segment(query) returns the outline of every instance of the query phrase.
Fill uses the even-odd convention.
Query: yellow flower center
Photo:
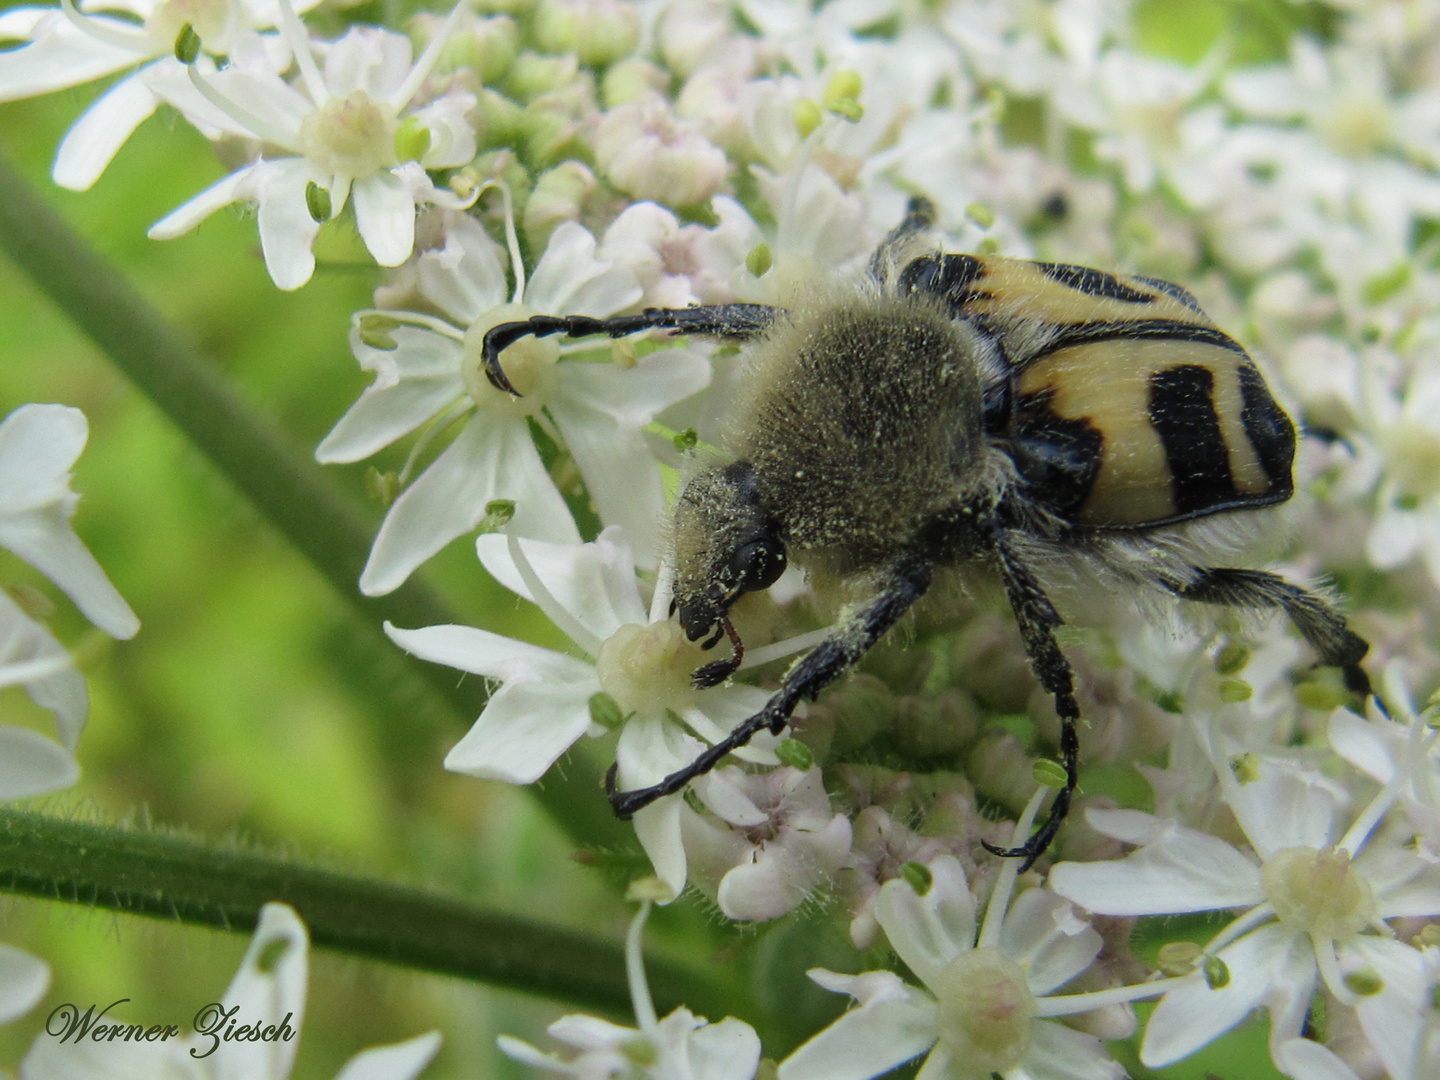
[[[364,90],[356,89],[343,99],[331,99],[303,119],[300,132],[301,145],[304,155],[324,174],[362,179],[396,163],[394,144],[399,122],[394,110],[386,103],[374,101]]]
[[[1378,910],[1369,882],[1353,872],[1349,852],[1297,846],[1279,851],[1266,860],[1261,869],[1263,889],[1279,920],[1287,928],[1308,933],[1317,940],[1344,941],[1355,937],[1376,919]]]
[[[521,396],[517,399],[493,386],[484,373],[482,347],[484,334],[501,323],[524,320],[534,313],[532,309],[520,304],[503,304],[483,314],[466,332],[461,376],[468,395],[479,409],[497,418],[533,415],[541,410],[558,387],[559,346],[554,338],[523,337],[501,353],[500,360],[505,375]]]
[[[1029,1050],[1037,1006],[1022,969],[993,947],[980,947],[963,954],[950,963],[930,987],[938,1001],[937,1020],[938,1041],[966,1074],[987,1075],[1006,1072],[1021,1063]]]
[[[600,645],[596,658],[596,669],[601,689],[616,701],[624,714],[643,711],[653,713],[669,709],[679,712],[693,703],[698,693],[691,685],[691,673],[701,663],[702,655],[696,645],[688,641],[678,623],[669,620],[646,625],[630,624],[623,625]]]

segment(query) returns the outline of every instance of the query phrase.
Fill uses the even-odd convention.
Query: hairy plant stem
[[[262,904],[274,900],[291,904],[305,920],[315,945],[399,965],[502,986],[610,1014],[630,1023],[631,1008],[621,943],[477,907],[460,899],[355,877],[248,850],[219,847],[169,835],[70,821],[0,807],[0,891],[245,933],[254,930]],[[733,1000],[717,973],[694,970],[653,958],[646,962],[650,986],[663,1011],[683,1003],[701,1012],[724,1016]]]

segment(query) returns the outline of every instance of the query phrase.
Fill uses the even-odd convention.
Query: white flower
[[[274,26],[280,14],[273,0],[131,0],[83,3],[83,13],[64,0],[58,8],[14,7],[0,15],[0,40],[24,40],[26,44],[0,54],[0,101],[9,101],[74,87],[140,65],[146,66],[111,85],[82,115],[63,139],[51,174],[58,185],[84,191],[92,185],[135,129],[154,112],[160,101],[147,82],[149,76],[166,69],[177,75],[181,66],[173,56],[179,31],[187,25],[200,36],[206,56],[249,65],[258,59],[280,68],[290,61],[283,42],[273,37],[263,40],[255,31]],[[316,5],[318,0],[305,0],[297,6],[302,12]],[[125,16],[140,18],[140,26]]]
[[[581,1013],[562,1017],[546,1029],[551,1036],[580,1052],[568,1059],[544,1053],[529,1044],[509,1036],[498,1037],[500,1051],[515,1060],[547,1072],[591,1080],[753,1080],[761,1053],[760,1039],[749,1025],[731,1016],[714,1025],[681,1006],[663,1019],[657,1018],[644,973],[641,934],[652,903],[647,898],[631,924],[626,943],[627,972],[637,1028],[626,1027]]]
[[[70,470],[82,451],[88,438],[88,424],[81,410],[61,405],[33,404],[16,409],[0,425],[0,544],[38,569],[71,598],[91,622],[115,638],[128,639],[139,630],[139,621],[69,525],[80,497],[69,488]]]
[[[1365,843],[1395,793],[1386,792],[1357,817],[1348,833],[1337,842],[1332,834],[1339,795],[1331,784],[1288,761],[1265,758],[1250,762],[1248,784],[1222,774],[1227,801],[1255,852],[1252,857],[1216,837],[1135,810],[1087,811],[1087,820],[1097,831],[1138,848],[1122,861],[1060,864],[1051,871],[1050,886],[1092,912],[1115,915],[1158,915],[1241,907],[1248,908],[1207,945],[1206,952],[1224,965],[1224,979],[1196,971],[1167,993],[1149,1019],[1140,1059],[1153,1068],[1171,1064],[1216,1038],[1262,1004],[1271,1012],[1271,1054],[1280,1064],[1280,1047],[1300,1034],[1319,977],[1341,1004],[1355,1004],[1358,996],[1345,985],[1342,966],[1386,967],[1397,944],[1387,936],[1386,917],[1440,914],[1440,867],[1393,843]]]
[[[800,904],[839,870],[850,850],[851,825],[847,816],[833,812],[818,769],[781,768],[762,774],[748,774],[733,766],[712,772],[694,785],[701,802],[714,816],[702,816],[686,806],[682,810],[682,834],[693,875],[700,877],[727,919],[760,921],[779,917]]]
[[[359,313],[351,337],[355,355],[377,378],[317,448],[317,459],[326,463],[358,461],[424,424],[435,432],[466,416],[452,442],[394,502],[380,530],[360,582],[366,595],[382,595],[399,586],[418,565],[456,537],[476,527],[494,499],[516,504],[510,530],[517,535],[570,543],[580,541],[574,523],[530,436],[532,417],[570,451],[604,522],[625,525],[644,566],[654,566],[657,527],[666,509],[658,464],[641,433],[659,411],[701,389],[709,380],[709,363],[695,351],[677,348],[650,353],[626,370],[610,364],[556,363],[566,352],[553,338],[523,340],[504,352],[505,372],[524,396],[516,398],[491,386],[481,369],[481,341],[488,328],[538,312],[606,316],[639,300],[640,290],[630,270],[596,259],[594,237],[580,225],[567,222],[557,227],[529,282],[517,281],[516,302],[507,304],[503,252],[473,219],[461,216],[451,224],[443,249],[424,253],[417,260],[420,293],[450,320],[403,312]],[[366,319],[387,322],[385,347],[367,343]]]
[[[690,675],[707,657],[666,614],[663,604],[647,618],[630,550],[614,527],[587,545],[564,545],[492,535],[481,536],[477,545],[482,562],[505,587],[536,603],[591,659],[583,660],[474,628],[451,625],[408,630],[385,626],[390,639],[415,656],[499,681],[500,685],[468,734],[449,752],[444,765],[453,771],[514,784],[533,783],[582,736],[604,734],[602,723],[624,722],[616,752],[619,784],[624,790],[653,784],[691,762],[707,744],[719,741],[738,723],[759,711],[770,695],[758,688],[736,684],[696,691]],[[688,872],[680,828],[681,797],[660,798],[634,815],[635,829],[661,880],[678,896]],[[764,735],[736,755],[746,760],[775,764]]]
[[[88,424],[81,410],[57,404],[28,404],[12,412],[0,425],[0,544],[36,567],[69,596],[92,622],[114,637],[130,638],[139,630],[139,621],[70,525],[79,497],[70,487],[71,471],[88,438]],[[0,798],[23,798],[67,787],[78,777],[78,768],[72,756],[89,709],[84,678],[74,669],[67,652],[45,627],[25,613],[9,596],[0,592],[0,686],[23,685],[35,703],[54,712],[60,746],[31,730],[0,725]]]
[[[259,923],[240,967],[222,999],[221,1010],[235,1009],[233,1023],[254,1025],[253,1030],[274,1032],[273,1039],[219,1041],[228,1024],[213,1007],[198,1014],[197,1023],[207,1016],[221,1024],[215,1035],[197,1031],[174,1042],[100,1042],[84,1039],[64,1041],[45,1031],[38,1035],[20,1066],[21,1080],[73,1080],[80,1075],[95,1080],[125,1080],[141,1076],[181,1076],[195,1080],[285,1080],[291,1073],[304,1013],[308,979],[308,933],[295,911],[282,903],[269,903],[261,910]],[[433,1031],[407,1041],[363,1051],[342,1068],[338,1080],[414,1080],[440,1047],[440,1034]],[[50,1023],[61,1024],[66,1017],[60,1011]]]
[[[1402,392],[1393,394],[1377,387],[1364,397],[1369,410],[1366,426],[1383,462],[1382,478],[1376,493],[1376,510],[1365,550],[1374,566],[1391,570],[1419,555],[1434,582],[1440,587],[1440,371],[1429,365],[1416,368]]]
[[[928,1051],[916,1080],[987,1080],[995,1072],[1008,1080],[1118,1080],[1125,1071],[1107,1056],[1100,1040],[1049,1020],[1053,1017],[1124,1006],[1127,1001],[1160,992],[1156,984],[1066,996],[1052,994],[1086,970],[1100,951],[1102,940],[1064,901],[1043,889],[1030,889],[1010,905],[1017,869],[1016,860],[1008,860],[997,878],[982,926],[960,862],[947,854],[928,863],[929,886],[922,897],[904,876],[881,886],[876,915],[899,958],[919,977],[926,989],[911,987],[889,971],[873,971],[850,977],[816,968],[809,974],[820,986],[855,997],[859,1005],[792,1053],[779,1067],[779,1080],[868,1080]],[[1044,789],[1032,799],[1015,832],[1018,843],[1029,832]]]
[[[1335,710],[1328,725],[1330,746],[1345,760],[1386,787],[1394,789],[1424,848],[1431,854],[1440,857],[1440,752],[1436,752],[1440,734],[1430,727],[1438,711],[1435,703],[1417,715],[1403,676],[1403,661],[1397,660],[1388,665],[1384,674],[1385,699],[1396,714],[1385,716],[1371,699],[1368,720],[1342,707]]]
[[[280,289],[299,289],[314,271],[313,241],[325,216],[315,200],[322,194],[331,219],[340,213],[353,194],[357,228],[371,255],[383,266],[399,266],[412,254],[417,206],[428,204],[461,209],[467,201],[435,186],[426,171],[468,164],[476,150],[475,134],[465,114],[476,105],[472,95],[451,93],[416,108],[415,100],[466,3],[462,0],[414,66],[409,38],[374,27],[355,27],[325,50],[323,71],[317,66],[308,37],[286,0],[279,0],[285,16],[282,23],[301,74],[294,86],[271,70],[230,68],[203,75],[195,68],[154,73],[149,81],[157,92],[200,125],[278,146],[293,156],[260,159],[237,170],[151,226],[150,237],[163,240],[185,234],[218,209],[237,201],[257,202],[261,246],[271,277]]]

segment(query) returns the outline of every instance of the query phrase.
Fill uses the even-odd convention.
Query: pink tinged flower
[[[80,497],[69,488],[70,471],[88,440],[88,425],[82,411],[65,406],[31,404],[13,411],[0,425],[0,544],[38,569],[71,598],[92,623],[115,638],[128,639],[139,630],[139,621],[69,525]]]
[[[473,96],[453,93],[417,108],[416,99],[465,5],[462,1],[413,66],[410,39],[375,27],[355,27],[325,51],[323,72],[314,60],[313,45],[286,0],[281,0],[283,29],[301,74],[297,84],[286,83],[275,70],[229,68],[204,75],[195,67],[154,73],[151,88],[197,123],[242,138],[258,139],[295,155],[257,161],[234,172],[153,225],[149,236],[166,240],[188,232],[217,209],[236,201],[257,202],[262,251],[272,278],[281,289],[298,289],[314,274],[312,245],[321,223],[339,214],[353,194],[357,228],[371,255],[383,266],[401,265],[413,253],[416,208],[428,204],[460,210],[468,201],[435,185],[425,170],[451,168],[467,163],[476,152],[475,134],[465,115],[474,105]],[[318,191],[328,203],[328,218],[315,203]]]
[[[687,806],[682,809],[682,832],[691,869],[714,895],[722,913],[732,920],[761,921],[779,917],[799,905],[834,876],[849,855],[852,828],[846,815],[834,813],[818,771],[784,768],[753,775],[731,766],[713,772],[695,784],[701,802],[713,816],[701,816]]]
[[[57,8],[17,7],[0,14],[0,40],[18,40],[26,43],[0,54],[0,101],[15,100],[76,86],[139,66],[139,70],[116,82],[87,109],[63,139],[52,171],[56,184],[76,190],[88,190],[139,124],[150,116],[160,102],[146,81],[156,71],[181,68],[173,56],[179,32],[187,25],[200,36],[208,60],[228,57],[233,63],[248,53],[269,51],[271,65],[283,68],[289,61],[282,42],[268,50],[255,31],[273,27],[279,14],[274,4],[247,0],[141,0],[122,3],[87,3],[82,12],[65,0]],[[318,0],[307,0],[298,9],[313,7]]]
[[[616,187],[638,199],[659,201],[674,207],[693,206],[714,196],[724,184],[729,167],[723,152],[704,137],[696,123],[678,118],[665,100],[655,97],[642,102],[619,105],[602,116],[595,134],[596,166]]]
[[[529,434],[532,417],[570,451],[604,522],[624,525],[644,566],[654,566],[656,530],[666,508],[659,467],[644,441],[642,430],[663,409],[703,388],[709,381],[709,363],[696,352],[676,348],[648,354],[627,370],[604,364],[558,362],[568,349],[555,339],[524,339],[503,354],[507,374],[524,396],[517,399],[491,386],[482,370],[481,340],[489,327],[538,312],[606,316],[638,302],[642,292],[631,269],[597,258],[594,237],[580,225],[567,222],[556,228],[528,283],[523,276],[508,296],[504,252],[471,217],[461,215],[449,224],[444,246],[416,257],[418,290],[445,318],[406,312],[359,312],[350,340],[361,366],[376,373],[374,382],[317,448],[317,459],[328,464],[361,460],[410,432],[428,426],[411,458],[437,433],[463,417],[462,430],[390,507],[361,578],[361,591],[376,596],[397,588],[426,558],[479,523],[495,499],[516,504],[509,531],[521,536],[578,544],[579,533]],[[371,319],[385,324],[382,341],[372,341],[364,328]]]
[[[469,627],[447,626],[405,631],[386,624],[386,633],[402,648],[420,658],[483,676],[500,684],[470,731],[446,756],[446,769],[521,785],[539,779],[581,736],[606,733],[598,718],[623,723],[616,752],[620,787],[648,786],[689,763],[705,747],[763,706],[769,695],[754,687],[735,684],[699,691],[690,684],[691,674],[707,657],[661,609],[646,614],[630,549],[614,527],[585,545],[556,544],[491,534],[478,538],[480,560],[503,585],[539,606],[589,659],[583,660]],[[662,880],[676,896],[684,887],[688,868],[680,830],[680,796],[670,796],[638,812],[634,819],[638,836]],[[774,765],[773,740],[762,739],[736,755],[746,760]],[[600,694],[619,714],[608,718],[596,701]]]
[[[985,1079],[995,1072],[1011,1080],[1118,1080],[1124,1070],[1106,1056],[1101,1041],[1046,1019],[1113,1004],[1112,995],[1053,996],[1053,992],[1086,970],[1100,950],[1100,935],[1075,917],[1067,903],[1042,889],[1029,890],[1010,906],[1015,870],[1002,871],[981,927],[961,865],[950,855],[929,863],[930,885],[922,898],[903,877],[882,885],[876,914],[898,956],[924,983],[924,989],[909,986],[892,973],[878,970],[851,977],[817,969],[809,974],[820,986],[853,995],[858,1005],[798,1049],[779,1066],[779,1080],[869,1080],[929,1050],[917,1076],[922,1080]]]
[[[77,1075],[98,1080],[124,1080],[137,1076],[182,1076],[199,1080],[285,1080],[290,1076],[299,1042],[298,1037],[226,1042],[215,1051],[219,1036],[196,1032],[171,1042],[65,1042],[41,1032],[20,1065],[23,1080],[73,1080]],[[262,908],[259,923],[240,967],[211,1019],[221,1021],[220,1010],[232,1010],[262,1031],[286,1024],[298,1035],[304,1017],[308,980],[308,932],[293,908],[271,902]],[[439,1049],[440,1033],[431,1032],[406,1042],[363,1051],[344,1066],[335,1080],[413,1080]],[[201,1010],[196,1024],[203,1027],[206,1010]]]
[[[682,1006],[661,1020],[656,1014],[644,972],[641,936],[652,903],[646,899],[631,925],[626,944],[626,966],[636,1023],[633,1028],[582,1014],[564,1016],[546,1029],[551,1036],[576,1052],[567,1055],[547,1054],[515,1037],[499,1036],[499,1049],[512,1059],[552,1074],[587,1080],[603,1080],[619,1076],[650,1080],[752,1080],[757,1071],[761,1049],[759,1038],[749,1025],[730,1016],[714,1025]]]

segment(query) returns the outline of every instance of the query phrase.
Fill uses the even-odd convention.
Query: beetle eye
[[[768,588],[782,575],[787,563],[784,547],[777,541],[767,539],[750,542],[740,547],[732,557],[731,568],[739,582],[739,591],[756,591]]]

